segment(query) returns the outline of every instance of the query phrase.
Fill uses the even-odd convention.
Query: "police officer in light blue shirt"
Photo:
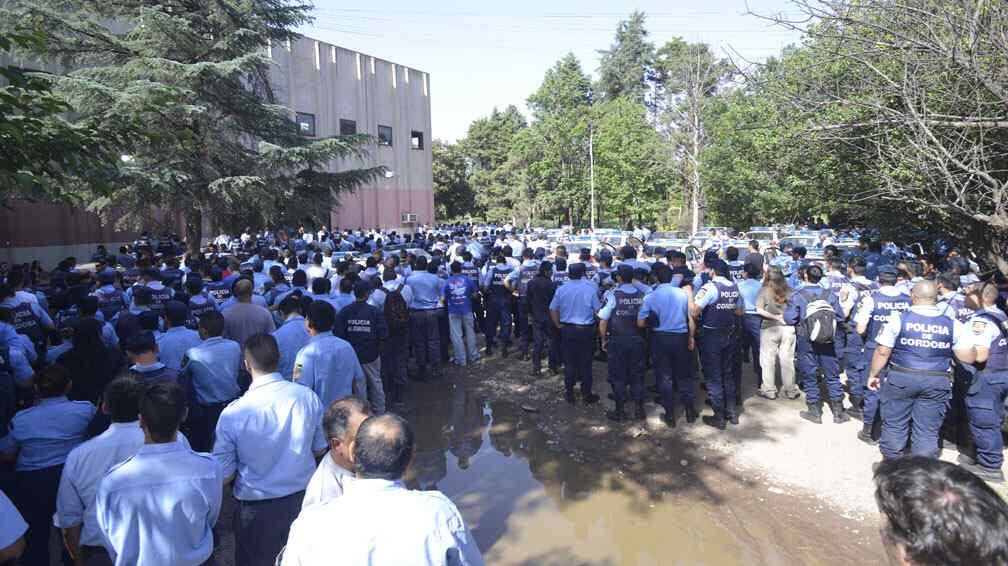
[[[15,499],[29,526],[26,551],[22,558],[25,564],[49,564],[48,545],[52,516],[55,510],[58,484],[65,460],[72,449],[84,441],[86,428],[96,412],[94,405],[85,401],[69,401],[66,396],[72,384],[68,370],[52,364],[35,374],[34,386],[39,398],[35,406],[16,413],[12,420],[10,437],[14,444],[1,455],[4,460],[12,460],[16,454],[16,476]]]
[[[691,301],[691,292],[673,282],[673,270],[664,263],[656,263],[652,270],[659,283],[651,294],[646,295],[637,316],[637,324],[641,329],[650,326],[650,349],[662,404],[665,410],[663,420],[671,427],[675,427],[674,400],[674,391],[678,392],[679,401],[683,404],[687,422],[692,423],[698,416],[693,389],[691,372],[692,362],[691,352],[694,348],[694,322],[689,313],[689,305]]]
[[[98,526],[95,505],[99,484],[111,468],[131,457],[144,445],[145,435],[138,422],[140,396],[146,387],[145,383],[132,376],[125,376],[114,380],[105,387],[101,409],[112,421],[106,431],[76,447],[69,453],[60,479],[54,525],[63,531],[65,545],[72,557],[83,560],[84,564],[110,563],[103,536]],[[190,448],[187,439],[179,432],[177,441],[183,448]]]
[[[583,264],[574,264],[568,267],[570,279],[565,284],[558,287],[549,306],[554,325],[560,330],[562,354],[564,359],[565,399],[568,403],[574,403],[574,386],[580,380],[583,400],[586,404],[595,404],[600,398],[592,392],[592,356],[595,340],[595,313],[602,307],[598,295],[598,287],[593,283],[583,279],[585,269]]]
[[[291,295],[280,302],[279,311],[284,318],[282,323],[272,334],[277,341],[281,357],[278,371],[288,380],[292,380],[296,356],[301,349],[309,343],[311,337],[306,326],[306,321],[302,312],[301,300],[297,297]]]
[[[145,433],[145,443],[135,455],[112,468],[100,483],[95,503],[97,522],[105,540],[105,547],[117,566],[129,566],[143,564],[168,564],[184,566],[196,566],[205,562],[213,553],[213,528],[221,510],[223,474],[221,465],[209,455],[194,452],[177,441],[178,428],[186,413],[186,393],[178,384],[163,382],[149,387],[143,394],[139,405],[140,425]]]
[[[188,316],[188,309],[184,303],[172,300],[166,303],[163,314],[165,331],[156,335],[158,350],[158,359],[169,368],[177,371],[182,368],[182,361],[187,351],[200,343],[201,339],[197,332],[189,329],[185,326]]]
[[[226,405],[240,395],[239,373],[242,368],[241,347],[237,342],[222,337],[225,322],[222,315],[217,312],[210,312],[201,317],[199,335],[203,341],[188,350],[184,357],[182,374],[185,382],[191,383],[195,398],[195,404],[187,421],[190,440],[194,450],[201,452],[211,450],[211,435],[220,414]]]
[[[309,332],[312,336],[308,343],[297,353],[292,377],[294,381],[314,391],[325,406],[334,401],[355,394],[362,399],[366,399],[367,386],[364,380],[364,374],[356,354],[350,343],[334,335],[332,331],[335,320],[335,314],[330,304],[316,301],[310,305],[307,319]]]
[[[743,277],[736,281],[739,291],[743,306],[741,346],[741,351],[734,368],[735,375],[738,391],[741,391],[741,357],[748,351],[752,357],[752,366],[757,377],[761,376],[762,372],[759,362],[759,352],[762,318],[756,312],[756,298],[762,288],[762,271],[756,264],[742,264]]]
[[[238,502],[235,525],[235,565],[270,563],[285,544],[289,527],[301,509],[305,490],[316,467],[316,459],[325,453],[327,442],[322,429],[323,404],[312,390],[286,380],[276,371],[280,357],[275,338],[266,334],[257,334],[246,340],[244,348],[244,362],[253,379],[248,392],[223,410],[217,426],[213,454],[222,465],[225,481],[235,480],[234,495]],[[313,303],[318,306],[332,309],[327,303]]]
[[[416,261],[416,270],[405,280],[413,295],[410,306],[410,330],[414,356],[418,369],[418,378],[423,379],[427,374],[438,375],[441,356],[440,306],[443,281],[437,274],[436,262],[428,263],[425,257],[421,256]]]

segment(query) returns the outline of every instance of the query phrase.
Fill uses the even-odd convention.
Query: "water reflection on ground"
[[[841,530],[852,530],[838,516],[826,520],[810,510],[808,501],[775,500],[752,493],[751,487],[729,478],[713,477],[718,490],[716,499],[688,487],[693,483],[686,477],[683,491],[657,497],[644,486],[575,453],[568,453],[538,428],[538,416],[509,402],[487,401],[465,386],[442,381],[414,388],[414,400],[404,413],[416,427],[417,451],[406,481],[412,488],[441,490],[459,505],[488,563],[493,564],[816,564],[878,562],[875,546],[851,548]],[[679,462],[678,455],[670,455],[670,467]],[[867,528],[860,537],[874,536]]]

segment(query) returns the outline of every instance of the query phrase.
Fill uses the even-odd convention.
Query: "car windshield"
[[[687,232],[681,231],[659,231],[652,233],[649,239],[654,240],[669,240],[680,239],[684,240],[688,238]]]

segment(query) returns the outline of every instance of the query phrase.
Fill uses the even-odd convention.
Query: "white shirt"
[[[95,508],[95,502],[100,482],[111,469],[137,453],[144,444],[145,437],[138,421],[121,423],[113,422],[106,431],[76,447],[68,455],[60,480],[53,523],[57,528],[70,528],[81,525],[80,545],[103,546],[104,539],[98,526]],[[180,431],[175,442],[185,449],[190,449],[189,442]]]
[[[282,566],[329,565],[335,563],[375,566],[435,566],[450,565],[471,566],[483,564],[482,557],[457,508],[446,496],[436,491],[409,491],[401,482],[375,479],[359,479],[345,485],[343,496],[305,509],[292,526],[282,561]]]
[[[303,501],[302,509],[342,496],[344,491],[344,485],[355,480],[354,474],[338,465],[330,455],[327,451],[308,484]]]

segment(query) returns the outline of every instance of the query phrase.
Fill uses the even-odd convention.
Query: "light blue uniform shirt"
[[[344,484],[343,495],[304,509],[292,526],[281,566],[329,565],[333,563],[333,549],[338,549],[338,562],[346,564],[433,566],[482,566],[483,562],[480,551],[458,510],[451,500],[438,491],[407,490],[402,482],[377,479],[358,479]]]
[[[213,455],[221,464],[225,479],[236,473],[233,493],[237,499],[245,501],[283,497],[305,489],[316,468],[314,452],[324,450],[328,444],[322,430],[323,405],[316,394],[307,388],[287,381],[278,373],[254,379],[247,393],[224,408],[217,425]]]
[[[268,308],[269,306],[265,297],[259,294],[253,294],[251,299],[252,304],[255,304],[264,308]],[[232,296],[224,301],[219,310],[222,312],[238,303],[236,296]]]
[[[98,525],[105,539],[105,546],[117,566],[148,564],[195,566],[203,563],[213,552],[213,528],[221,509],[223,476],[220,464],[207,454],[197,453],[175,442],[160,444],[144,444],[133,457],[112,468],[100,484],[95,504]]]
[[[35,406],[16,413],[11,422],[11,438],[20,449],[17,458],[16,471],[29,471],[42,469],[63,464],[70,451],[85,440],[85,429],[95,415],[96,409],[94,405],[86,401],[69,401],[66,396],[39,399]]]
[[[231,401],[239,396],[240,390],[237,381],[239,371],[242,367],[242,348],[237,342],[221,337],[212,337],[189,349],[186,354],[185,372],[190,376],[195,390],[197,402],[206,405]]]
[[[292,379],[315,392],[325,407],[334,401],[354,394],[354,383],[363,384],[364,375],[356,354],[350,343],[328,332],[324,332],[311,337],[307,345],[297,353]]]
[[[7,360],[11,367],[13,374],[14,380],[19,383],[24,383],[33,376],[34,372],[27,358],[24,354],[22,349],[18,346],[8,346],[8,355]]]
[[[320,298],[320,300],[327,300],[332,306],[337,314],[345,307],[355,301],[355,296],[351,293],[345,294],[340,293],[330,298]]]
[[[653,312],[658,318],[658,325],[652,328],[653,331],[671,333],[688,333],[688,296],[682,288],[672,283],[658,285],[652,293],[646,296],[638,313],[638,320],[647,319]]]
[[[158,333],[156,337],[158,348],[158,359],[170,369],[178,370],[182,369],[182,361],[187,351],[202,342],[198,332],[182,327],[172,327],[163,333]]]
[[[413,298],[409,308],[416,310],[427,310],[434,309],[438,307],[443,285],[441,278],[434,274],[424,271],[412,273],[406,280],[406,285],[409,286],[413,294]]]
[[[755,314],[756,310],[756,298],[762,288],[762,282],[757,279],[751,279],[747,278],[737,282],[737,284],[745,313],[751,314]]]
[[[601,307],[601,303],[598,297],[598,288],[592,283],[581,278],[568,280],[565,284],[558,287],[548,308],[558,311],[561,323],[579,325],[587,325],[595,323],[595,314]]]
[[[292,378],[295,360],[298,353],[309,341],[311,337],[306,328],[304,316],[294,315],[283,322],[279,328],[272,333],[277,342],[280,355],[280,362],[277,370],[289,382]]]
[[[2,491],[0,491],[0,548],[6,548],[12,545],[26,533],[28,526],[18,510],[14,505]]]
[[[82,526],[80,544],[90,546],[104,546],[105,542],[97,523],[95,504],[100,482],[113,467],[136,454],[144,444],[145,436],[138,421],[120,423],[112,422],[106,431],[76,447],[69,453],[60,479],[54,525],[59,528]],[[182,447],[189,449],[189,444],[183,433],[178,433],[175,441]]]

